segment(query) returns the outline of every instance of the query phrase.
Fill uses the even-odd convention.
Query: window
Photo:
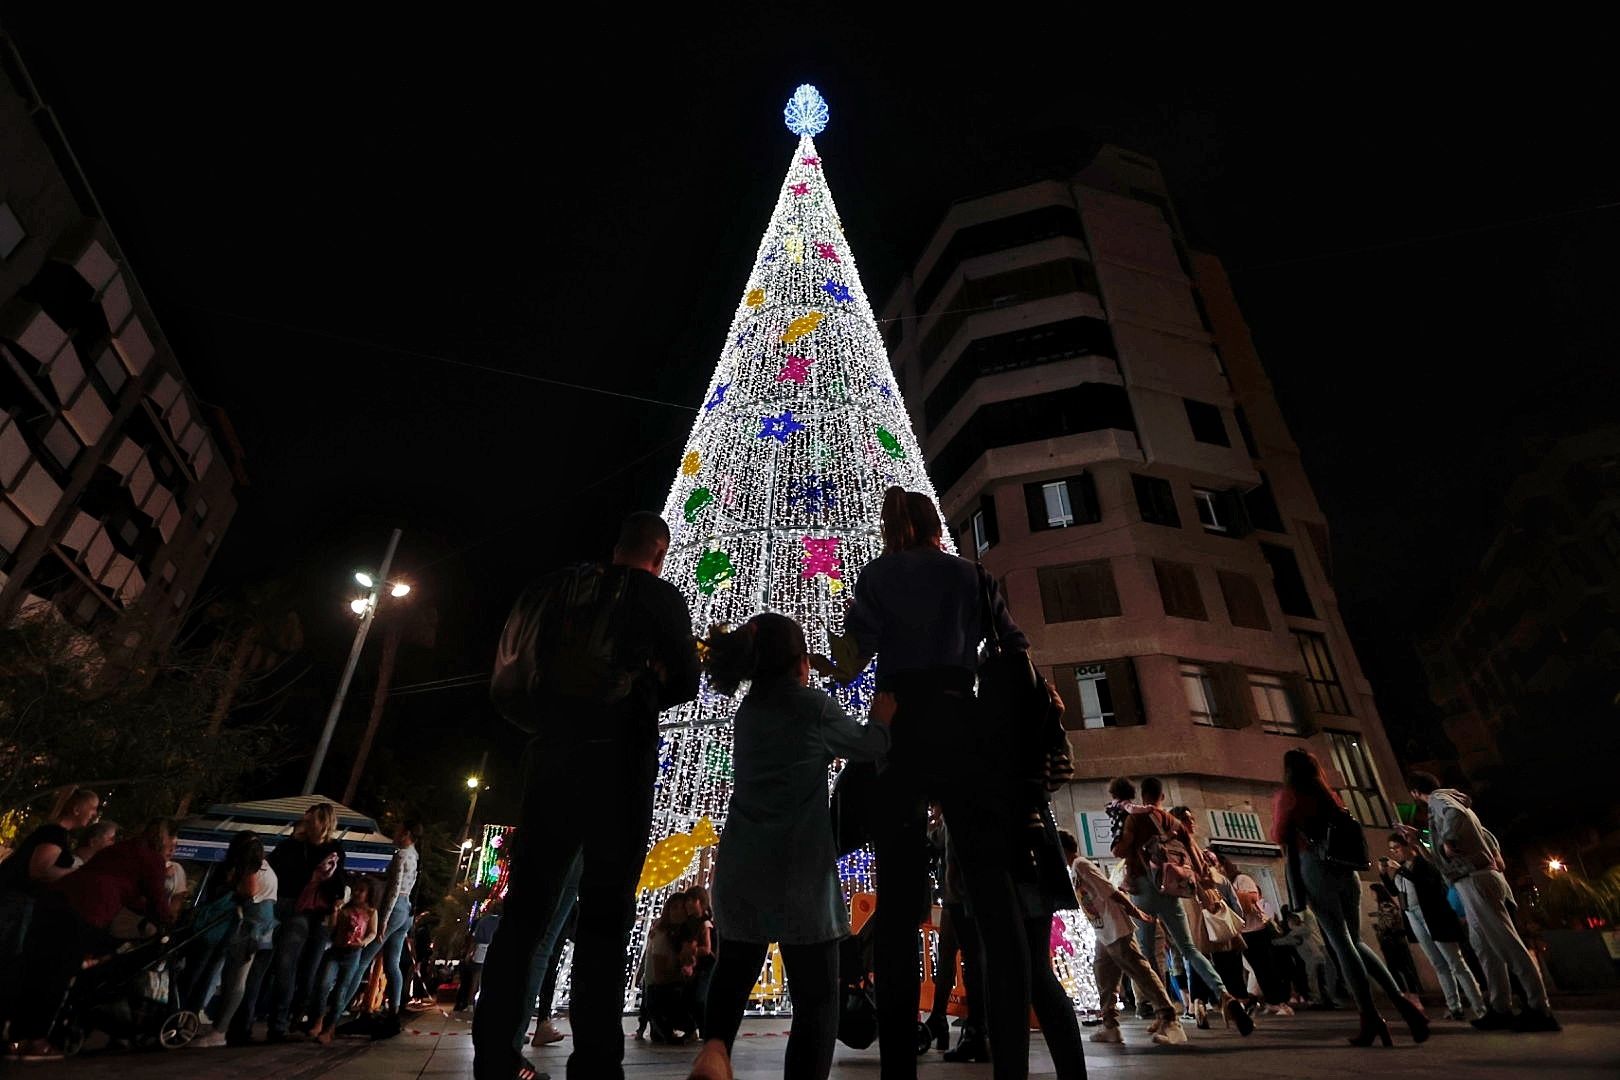
[[[1046,623],[1054,623],[1120,616],[1121,610],[1110,561],[1103,559],[1073,565],[1038,568],[1037,575],[1044,617]]]
[[[1261,550],[1272,571],[1274,584],[1282,611],[1287,615],[1309,618],[1315,618],[1316,614],[1294,553],[1290,548],[1261,542]]]
[[[1287,532],[1285,527],[1266,474],[1261,471],[1261,482],[1259,486],[1246,493],[1243,498],[1248,515],[1254,527],[1262,530],[1279,533]]]
[[[1345,785],[1337,790],[1346,807],[1360,824],[1377,827],[1387,827],[1395,821],[1383,796],[1370,759],[1361,736],[1353,732],[1330,731],[1328,735],[1330,740],[1332,763]]]
[[[1054,665],[1051,679],[1067,706],[1062,723],[1066,730],[1100,729],[1106,727],[1141,725],[1144,721],[1140,708],[1134,665],[1130,657],[1100,662]]]
[[[1304,665],[1305,677],[1315,711],[1341,715],[1351,715],[1351,711],[1330,654],[1324,634],[1294,629],[1293,634],[1298,644]]]
[[[1068,704],[1068,713],[1065,718],[1074,729],[1094,729],[1115,726],[1115,712],[1112,694],[1103,664],[1073,665],[1068,671],[1075,683],[1073,696],[1065,699]]]
[[[979,378],[1007,371],[1023,369],[1083,356],[1096,355],[1113,358],[1116,353],[1111,332],[1105,320],[1092,317],[1077,317],[1026,327],[976,339],[968,343],[924,400],[923,415],[925,425],[931,428],[939,423]],[[932,363],[932,358],[925,355],[924,364]]]
[[[1270,630],[1269,620],[1258,584],[1247,575],[1220,569],[1217,574],[1231,624],[1236,627],[1264,630]]]
[[[1079,292],[1097,294],[1098,288],[1095,273],[1089,262],[1067,258],[1031,266],[1026,266],[981,278],[967,278],[931,322],[920,342],[922,368],[925,372],[932,367],[968,318],[982,310]]]
[[[988,491],[981,494],[979,506],[971,515],[964,529],[966,541],[978,555],[982,555],[999,541],[999,532],[994,494]]]
[[[1165,615],[1198,620],[1207,620],[1208,616],[1198,585],[1195,571],[1190,565],[1154,559],[1154,567]]]
[[[1180,669],[1189,710],[1193,723],[1206,726],[1218,726],[1222,718],[1218,695],[1211,670],[1203,665],[1183,662]]]
[[[919,313],[926,311],[948,283],[960,263],[968,258],[1011,249],[1055,236],[1068,236],[1084,240],[1079,216],[1071,205],[1049,205],[1044,207],[962,228],[953,235],[928,275],[918,287],[913,301]]]
[[[1180,528],[1180,520],[1174,498],[1173,490],[1168,480],[1139,474],[1133,474],[1133,487],[1142,519],[1146,522]]]
[[[1063,480],[1025,484],[1024,491],[1029,524],[1031,532],[1101,521],[1101,515],[1097,502],[1095,482],[1089,473]]]
[[[1194,439],[1200,442],[1227,447],[1231,445],[1219,407],[1212,404],[1183,398],[1186,412]]]
[[[1301,730],[1288,688],[1282,677],[1270,674],[1251,673],[1249,679],[1256,715],[1263,730],[1268,733],[1283,735],[1299,735]]]
[[[985,516],[982,509],[973,514],[971,521],[975,553],[983,555],[991,545],[986,527]]]
[[[9,258],[26,237],[27,233],[8,203],[0,203],[0,258]]]
[[[948,491],[987,450],[1083,433],[1113,429],[1135,431],[1128,397],[1123,386],[1101,383],[1084,383],[1059,390],[982,405],[934,458],[929,471],[938,491]]]
[[[1221,493],[1205,489],[1194,488],[1193,492],[1199,520],[1206,531],[1225,533],[1228,527],[1223,523],[1220,509]]]
[[[1251,458],[1258,458],[1259,455],[1254,436],[1243,407],[1239,405],[1234,407],[1234,417],[1246,450]]]

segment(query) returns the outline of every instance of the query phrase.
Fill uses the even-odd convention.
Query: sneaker
[[[208,1048],[223,1047],[227,1045],[227,1041],[225,1033],[215,1030],[195,1037],[188,1045],[194,1047]]]
[[[1467,1018],[1463,1010],[1459,1008],[1448,1009],[1447,1015],[1450,1019],[1456,1021],[1461,1021]]]
[[[1119,1044],[1123,1042],[1122,1034],[1119,1026],[1104,1027],[1090,1035],[1090,1041],[1097,1043],[1105,1043]]]
[[[1527,1009],[1512,1020],[1512,1030],[1518,1032],[1560,1032],[1562,1027],[1549,1010],[1532,1011]]]
[[[539,1024],[531,1041],[532,1046],[539,1047],[562,1041],[565,1035],[557,1029],[552,1021],[548,1019]]]
[[[1152,1043],[1165,1046],[1186,1044],[1189,1040],[1179,1019],[1172,1019],[1160,1032],[1152,1036]]]
[[[1268,1011],[1271,1015],[1278,1016],[1294,1016],[1294,1010],[1289,1004],[1279,1004],[1277,1005],[1268,1007]]]
[[[1484,1014],[1470,1022],[1476,1030],[1507,1030],[1514,1026],[1515,1019],[1511,1013],[1498,1012],[1493,1010],[1489,1010]]]

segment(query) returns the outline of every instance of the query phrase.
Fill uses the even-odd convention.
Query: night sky
[[[1391,728],[1422,721],[1428,707],[1410,641],[1436,620],[1490,535],[1500,495],[1529,445],[1615,415],[1620,180],[1613,65],[1547,55],[1537,75],[1507,51],[1436,41],[1279,58],[1202,44],[1194,56],[1128,49],[1078,25],[993,34],[912,15],[887,26],[838,24],[836,12],[741,15],[715,27],[517,27],[495,22],[338,23],[278,8],[230,27],[141,10],[87,38],[79,16],[9,13],[5,22],[57,112],[198,396],[230,415],[251,481],[207,583],[212,591],[283,577],[300,592],[309,667],[281,718],[299,740],[318,725],[350,632],[348,572],[377,559],[391,525],[405,529],[399,569],[438,615],[437,646],[404,650],[397,683],[486,671],[499,625],[521,581],[558,562],[603,553],[622,512],[661,504],[794,144],[779,120],[782,101],[803,80],[819,85],[833,111],[819,147],[868,291],[880,305],[953,201],[1075,166],[1101,140],[1158,157],[1193,245],[1223,255],[1334,533],[1340,598]],[[492,816],[512,813],[514,745],[477,688],[406,695],[389,707],[377,787],[430,813],[455,813],[454,783],[494,746]],[[373,644],[344,721],[351,742],[374,676]],[[586,384],[682,407],[568,389],[523,376]],[[320,786],[338,791],[347,761]]]

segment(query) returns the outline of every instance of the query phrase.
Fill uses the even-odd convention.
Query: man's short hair
[[[1066,829],[1058,829],[1058,835],[1061,846],[1066,855],[1071,855],[1078,854],[1078,843],[1076,837]]]
[[[1438,790],[1442,785],[1438,778],[1434,774],[1419,770],[1414,770],[1407,774],[1407,782],[1409,790],[1426,795]]]
[[[65,803],[67,809],[72,810],[92,802],[98,804],[101,800],[99,793],[92,789],[84,788],[76,788]]]
[[[1156,802],[1164,796],[1163,782],[1157,777],[1150,776],[1143,779],[1140,786],[1142,799],[1148,803]]]
[[[637,511],[627,516],[621,525],[615,548],[616,552],[630,558],[642,559],[654,556],[661,546],[667,546],[670,540],[668,524],[656,513],[649,511]]]

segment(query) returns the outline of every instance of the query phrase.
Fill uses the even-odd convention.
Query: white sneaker
[[[1293,1008],[1286,1004],[1278,1004],[1270,1008],[1271,1015],[1280,1016],[1293,1016],[1294,1012]]]
[[[212,1048],[222,1047],[227,1045],[226,1035],[222,1032],[215,1030],[198,1036],[192,1039],[188,1045],[193,1047]]]
[[[1104,1027],[1091,1034],[1090,1041],[1097,1043],[1106,1043],[1119,1044],[1123,1042],[1122,1033],[1118,1026]]]
[[[1163,1030],[1152,1036],[1152,1041],[1158,1045],[1176,1045],[1185,1044],[1189,1041],[1180,1019],[1175,1019],[1170,1021]]]

